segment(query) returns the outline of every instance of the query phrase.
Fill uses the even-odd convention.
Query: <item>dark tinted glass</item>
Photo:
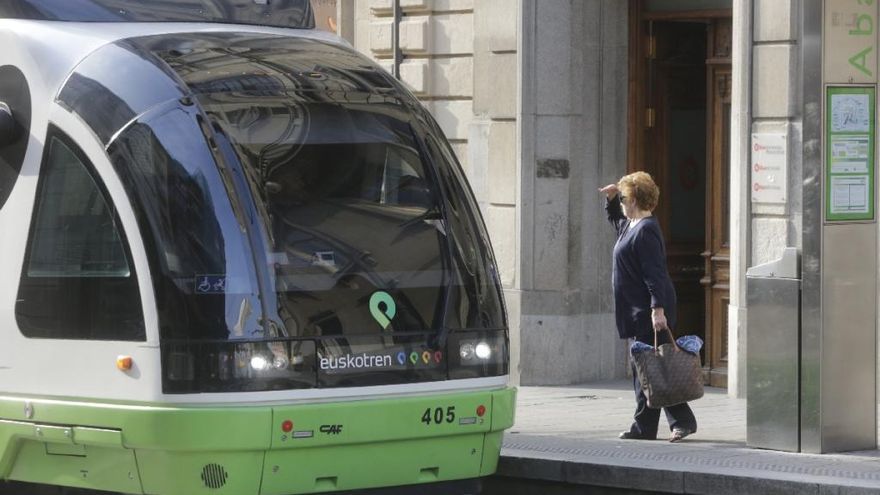
[[[105,145],[114,135],[137,116],[159,104],[184,97],[185,92],[168,73],[168,69],[156,64],[149,53],[144,52],[127,40],[106,45],[97,50],[76,67],[60,92],[57,101],[64,107],[78,114],[92,129]]]
[[[507,329],[507,323],[501,293],[501,285],[488,236],[476,202],[452,150],[446,141],[428,135],[426,142],[450,201],[445,204],[450,232],[456,283],[451,285],[450,301],[447,307],[446,326],[451,329]]]
[[[201,129],[196,107],[172,102],[149,113],[122,133],[108,150],[113,163],[128,191],[137,215],[151,264],[162,338],[247,339],[267,337],[262,321],[262,309],[254,273],[254,260],[246,232],[248,221],[230,200],[230,173],[215,162],[214,152]]]
[[[163,392],[168,393],[222,392],[253,391],[313,388],[317,385],[315,341],[262,341],[261,342],[213,343],[200,342],[190,343],[162,343],[163,372]]]
[[[70,339],[145,340],[145,333],[139,293],[134,273],[114,210],[86,165],[81,153],[59,137],[51,137],[43,168],[16,308],[17,321],[25,336]]]
[[[447,354],[444,349],[439,349],[431,344],[424,335],[410,335],[389,337],[360,335],[356,336],[323,339],[319,342],[317,366],[319,386],[326,387],[359,386],[380,385],[443,380],[447,378]]]
[[[309,0],[107,0],[3,0],[0,4],[0,18],[9,18],[85,22],[218,22],[262,25],[292,28],[314,28],[314,21]]]
[[[278,318],[291,336],[325,336],[372,333],[436,331],[441,326],[443,297],[448,283],[444,263],[447,247],[437,202],[436,188],[407,122],[394,117],[395,109],[390,105],[345,106],[331,103],[299,103],[286,96],[277,98],[223,94],[198,97],[201,103],[230,140],[243,164],[258,209],[263,214],[268,236],[266,258],[271,261]]]

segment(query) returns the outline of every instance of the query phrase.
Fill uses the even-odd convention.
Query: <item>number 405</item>
[[[441,424],[445,421],[447,423],[453,423],[455,419],[455,406],[449,406],[445,408],[439,407],[426,409],[420,421],[427,425],[436,424]]]

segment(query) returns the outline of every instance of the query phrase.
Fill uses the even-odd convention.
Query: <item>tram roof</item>
[[[19,19],[82,22],[203,22],[259,25],[286,28],[312,29],[315,25],[314,17],[309,0],[220,0],[1,0],[0,5],[0,19]]]

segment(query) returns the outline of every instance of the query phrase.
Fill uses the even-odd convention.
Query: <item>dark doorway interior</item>
[[[656,45],[656,57],[649,65],[647,87],[649,98],[653,103],[654,121],[646,141],[645,167],[658,181],[663,195],[657,213],[667,237],[668,263],[679,299],[679,321],[676,330],[677,334],[697,334],[705,339],[704,325],[705,315],[704,291],[700,283],[703,273],[703,252],[706,221],[705,201],[706,195],[706,68],[705,63],[706,41],[706,27],[704,23],[682,22],[653,22],[651,27]]]

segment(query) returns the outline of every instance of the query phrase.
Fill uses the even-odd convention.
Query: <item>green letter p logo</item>
[[[396,313],[396,305],[391,295],[383,291],[376,291],[371,297],[369,303],[370,311],[373,317],[383,329],[387,329]]]

